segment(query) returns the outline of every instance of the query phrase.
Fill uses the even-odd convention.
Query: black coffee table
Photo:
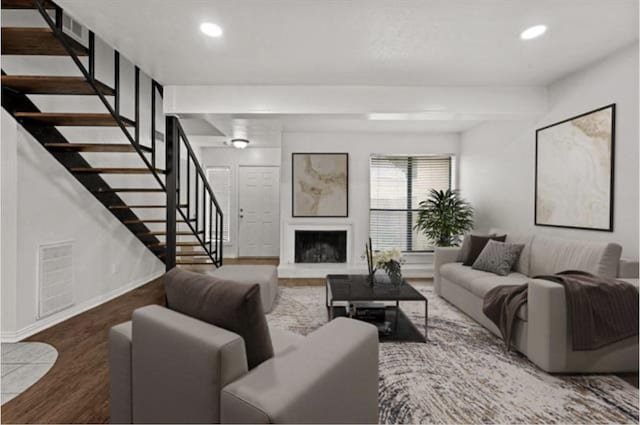
[[[371,286],[367,275],[326,275],[326,304],[328,311],[329,320],[341,316],[347,316],[348,312],[345,306],[334,306],[334,302],[395,302],[395,306],[389,306],[385,307],[386,321],[393,323],[393,332],[389,335],[380,335],[380,342],[393,341],[403,341],[426,342],[427,336],[428,301],[426,297],[419,292],[406,281],[401,285],[397,287],[388,282],[377,283]],[[425,331],[424,336],[409,319],[399,306],[399,301],[423,302],[425,309]]]

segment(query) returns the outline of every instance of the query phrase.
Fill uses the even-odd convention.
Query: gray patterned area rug
[[[416,285],[429,298],[429,340],[426,344],[414,343],[386,343],[380,345],[380,369],[379,394],[381,423],[638,423],[639,394],[637,389],[614,375],[552,375],[545,373],[519,354],[505,354],[500,340],[454,307],[434,294],[431,285]],[[280,291],[277,307],[268,316],[269,323],[275,327],[306,335],[326,323],[325,290],[321,287],[283,287]],[[406,302],[400,305],[418,328],[423,331],[424,313],[423,304]]]

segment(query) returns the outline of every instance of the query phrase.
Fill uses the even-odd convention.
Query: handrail
[[[65,39],[62,29],[62,8],[56,4],[55,23],[51,18],[44,7],[42,0],[33,0],[39,12],[58,40],[62,45],[101,101],[134,148],[142,160],[149,169],[156,180],[162,189],[166,190],[165,184],[161,180],[156,171],[156,167],[148,161],[136,140],[130,135],[119,114],[115,112],[104,95],[95,83],[93,75],[94,70],[92,65],[90,71],[86,70],[83,64]],[[95,52],[94,43],[92,40],[89,47],[90,65],[94,63],[94,56]],[[119,86],[119,71],[114,69],[116,78],[114,78],[116,85]],[[114,48],[114,55],[119,59],[119,51]],[[119,87],[115,87],[116,97],[119,98]],[[88,37],[93,40],[94,36],[91,30]],[[137,132],[139,128],[139,120],[135,121]],[[115,60],[118,65],[119,60]],[[152,116],[152,121],[156,118]],[[156,136],[153,133],[152,138]]]
[[[91,87],[162,189],[167,193],[167,227],[165,261],[168,270],[176,265],[176,211],[180,214],[199,243],[216,266],[221,266],[223,261],[223,213],[205,174],[177,117],[166,116],[167,123],[165,133],[166,162],[164,183],[156,171],[156,91],[163,97],[163,87],[155,80],[151,78],[151,163],[146,157],[140,145],[140,68],[134,65],[135,89],[135,125],[134,136],[128,131],[120,113],[120,52],[114,48],[114,106],[113,108],[97,85],[95,79],[95,34],[89,30],[89,70],[85,67],[68,42],[62,27],[63,9],[55,4],[55,23],[44,7],[43,0],[33,0],[38,11]],[[182,144],[187,149],[187,163],[189,168],[192,160],[196,175],[195,179],[196,189],[196,216],[194,221],[190,216],[191,187],[189,183],[190,171],[187,177],[187,215],[180,206],[180,168],[179,157]],[[198,188],[201,180],[203,209],[202,230],[199,229]],[[209,209],[204,205],[207,194],[210,202]],[[215,232],[213,219],[215,213]],[[208,230],[209,239],[205,238]]]
[[[222,210],[203,170],[177,117],[173,116],[166,116],[167,170],[168,203],[167,212],[167,235],[171,235],[167,240],[175,241],[175,233],[176,229],[173,208],[180,214],[215,266],[221,267],[223,260],[224,235],[223,226],[224,219]],[[181,197],[181,187],[180,150],[184,145],[187,155],[186,161],[187,165],[186,191],[187,195],[186,204],[186,214],[183,208]],[[191,218],[191,162],[195,171],[195,218]],[[175,263],[175,249],[170,249],[167,255],[167,269],[172,268]],[[208,212],[206,203],[207,199],[206,194],[209,198]],[[202,205],[198,204],[202,194]],[[201,212],[204,217],[199,221]],[[202,184],[202,193],[198,193]],[[215,230],[213,219],[215,213]],[[198,225],[202,223],[202,231]]]
[[[187,137],[178,119],[177,120],[177,127],[180,135],[187,149],[189,154],[194,160],[194,164],[198,173],[203,180],[204,184],[212,199],[217,209],[221,209],[219,205],[212,189],[209,184],[205,174],[200,165],[191,147]]]

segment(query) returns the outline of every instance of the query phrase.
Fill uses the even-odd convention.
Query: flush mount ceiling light
[[[234,148],[239,149],[244,149],[248,146],[249,142],[249,140],[240,138],[235,138],[230,141],[230,143]]]
[[[205,22],[200,25],[200,30],[206,35],[212,37],[218,37],[222,36],[223,32],[222,28],[218,25],[214,23],[209,22]]]
[[[528,40],[536,38],[542,35],[546,32],[547,28],[545,25],[537,25],[530,27],[525,30],[520,34],[520,38],[523,40]]]

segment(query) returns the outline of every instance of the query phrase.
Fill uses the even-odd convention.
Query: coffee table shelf
[[[387,284],[377,284],[370,286],[367,275],[326,275],[326,304],[329,321],[334,318],[347,316],[347,307],[335,305],[336,302],[350,304],[356,302],[395,302],[395,305],[385,306],[385,321],[391,322],[393,331],[390,335],[380,335],[380,342],[404,341],[419,342],[427,342],[428,299],[406,281],[398,287]],[[400,301],[424,302],[425,312],[425,331],[423,335],[400,308]]]

